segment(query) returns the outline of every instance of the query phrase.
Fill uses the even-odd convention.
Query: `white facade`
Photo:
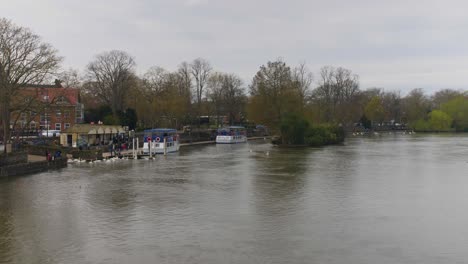
[[[151,151],[152,156],[154,154],[161,154],[175,152],[179,151],[180,145],[178,140],[174,140],[169,142],[165,142],[167,143],[161,142],[153,142],[155,141],[149,142],[144,142],[143,147],[143,154],[149,155]],[[166,153],[165,150],[165,143],[166,145]]]
[[[247,142],[247,137],[244,135],[233,135],[235,136],[227,135],[218,135],[216,138],[216,143],[219,144],[234,144]]]

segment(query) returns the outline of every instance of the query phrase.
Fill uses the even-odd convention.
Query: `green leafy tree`
[[[449,131],[451,127],[452,123],[452,119],[449,115],[442,111],[438,110],[435,110],[430,113],[429,114],[429,126],[432,131]]]
[[[300,113],[303,109],[302,95],[298,83],[294,81],[290,68],[284,61],[279,60],[272,62],[268,62],[267,65],[262,65],[254,78],[250,87],[250,93],[251,95],[248,108],[248,113],[249,119],[269,126],[273,131],[278,131],[279,129],[282,116],[287,113]]]
[[[289,113],[284,115],[281,121],[281,128],[280,126],[282,143],[290,145],[301,145],[305,143],[305,135],[308,128],[309,124],[303,117],[297,114],[293,113]]]
[[[458,131],[468,131],[468,98],[465,96],[459,96],[441,105],[441,110],[449,115],[453,120],[453,127]]]
[[[404,112],[404,117],[407,122],[410,126],[414,126],[413,124],[417,121],[421,119],[425,119],[430,111],[431,109],[431,102],[424,93],[423,90],[418,88],[419,89],[414,89],[404,98],[403,103],[403,107],[402,111]]]
[[[129,126],[127,127],[131,130],[133,130],[136,128],[137,120],[137,115],[135,110],[130,108],[127,108],[125,111],[119,112],[119,116],[120,124],[124,126]]]
[[[363,115],[360,120],[360,122],[365,129],[369,129],[373,127],[372,126],[371,120],[370,120],[364,115]]]
[[[369,118],[373,123],[381,123],[383,120],[385,115],[385,111],[380,97],[374,96],[367,104],[364,111],[365,112],[365,116]]]
[[[412,122],[412,129],[417,130],[415,131],[420,131],[427,132],[431,131],[430,123],[427,120],[423,119],[419,119],[419,120]]]
[[[447,89],[443,89],[434,93],[431,97],[432,104],[434,108],[440,108],[443,104],[448,102],[453,99],[463,95],[463,92],[458,90]]]

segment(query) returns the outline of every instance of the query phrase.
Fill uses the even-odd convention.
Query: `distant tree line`
[[[312,124],[337,124],[348,130],[354,129],[357,125],[369,129],[385,126],[405,125],[410,129],[422,131],[468,131],[468,94],[463,91],[448,89],[441,90],[429,96],[420,88],[414,89],[404,96],[398,91],[386,91],[381,88],[360,89],[359,76],[347,68],[327,66],[321,68],[316,78],[304,63],[291,67],[280,59],[268,62],[260,67],[250,83],[246,86],[237,74],[214,71],[207,60],[199,58],[191,62],[182,62],[173,73],[159,66],[152,67],[140,77],[135,74],[135,64],[131,56],[121,51],[113,51],[100,54],[88,65],[85,75],[77,82],[77,70],[67,70],[60,75],[61,79],[72,83],[76,87],[81,87],[83,98],[87,107],[87,120],[119,124],[125,119],[132,119],[132,126],[148,127],[165,126],[181,126],[185,124],[196,124],[199,116],[225,117],[225,119],[215,119],[215,126],[221,125],[225,120],[229,124],[236,124],[249,121],[266,126],[279,133],[283,116],[292,113],[300,116]],[[98,65],[110,72],[101,74]],[[124,117],[129,110],[132,118]],[[118,56],[122,58],[108,58]]]
[[[158,127],[181,127],[185,125],[200,126],[202,116],[214,117],[213,127],[229,124],[262,124],[268,126],[273,133],[290,134],[289,138],[301,138],[293,142],[317,141],[308,133],[321,124],[334,125],[350,131],[358,125],[370,129],[386,125],[406,124],[410,128],[422,131],[468,131],[468,94],[463,91],[447,89],[439,91],[430,96],[425,94],[421,88],[415,89],[403,97],[399,91],[386,91],[380,88],[360,89],[359,76],[344,67],[323,66],[315,76],[304,63],[292,67],[279,58],[260,66],[250,83],[244,83],[238,75],[214,70],[210,63],[202,58],[180,63],[176,70],[171,71],[158,66],[150,67],[142,76],[136,73],[136,63],[133,57],[125,51],[111,50],[96,55],[81,73],[75,69],[61,71],[59,66],[62,59],[51,45],[45,43],[27,28],[20,27],[5,19],[0,19],[0,104],[3,139],[9,136],[10,111],[21,109],[26,102],[13,100],[21,87],[31,84],[40,84],[58,77],[61,86],[80,88],[82,100],[86,108],[85,121],[127,125],[132,129]],[[309,136],[296,136],[299,132]],[[298,128],[290,130],[289,125]]]

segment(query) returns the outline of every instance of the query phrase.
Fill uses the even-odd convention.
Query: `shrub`
[[[305,141],[306,141],[305,143],[310,146],[314,146],[314,147],[326,145],[323,143],[325,142],[324,138],[320,135],[316,134],[318,135],[314,135],[306,137]]]
[[[296,114],[291,113],[286,115],[281,119],[281,123],[280,127],[282,142],[283,144],[292,145],[303,145],[305,142],[305,135],[309,126],[309,124],[303,117]]]
[[[343,128],[335,125],[325,124],[320,125],[316,125],[309,128],[306,134],[306,139],[305,137],[306,144],[313,146],[320,146],[325,145],[343,143],[345,136],[345,132]]]
[[[300,145],[319,146],[342,143],[345,137],[345,132],[343,128],[339,126],[330,124],[310,125],[302,116],[295,114],[288,114],[283,116],[280,127],[281,135],[281,140],[273,143],[280,143],[286,145]]]

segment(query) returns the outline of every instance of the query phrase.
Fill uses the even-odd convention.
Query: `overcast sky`
[[[63,66],[83,70],[88,62],[98,53],[115,49],[126,51],[136,58],[138,72],[142,73],[155,64],[173,71],[180,62],[202,57],[208,60],[215,70],[237,73],[248,83],[262,64],[280,57],[292,66],[305,61],[312,72],[317,73],[321,66],[329,65],[347,67],[360,76],[361,88],[376,87],[406,92],[413,88],[424,88],[428,94],[443,88],[467,89],[468,78],[468,1],[421,1],[401,0],[383,1],[375,0],[329,1],[299,0],[280,1],[272,0],[110,0],[13,0],[0,0],[0,17],[8,18],[18,25],[28,27],[56,48],[65,59]]]

